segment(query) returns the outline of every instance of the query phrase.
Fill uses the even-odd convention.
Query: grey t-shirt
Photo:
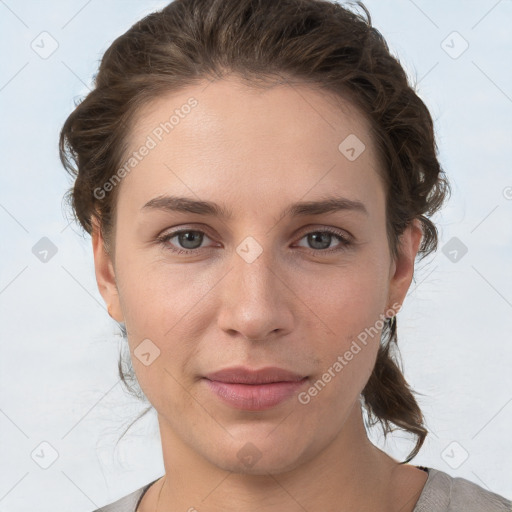
[[[431,468],[423,468],[428,470],[428,478],[413,512],[512,512],[512,502],[504,497],[487,490],[472,482],[459,477],[453,477],[442,471]],[[93,512],[135,512],[145,492],[156,480],[109,505],[99,509]]]

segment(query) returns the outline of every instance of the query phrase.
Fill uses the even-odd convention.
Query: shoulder
[[[485,489],[471,481],[460,477],[453,477],[442,471],[431,468],[428,468],[429,475],[419,499],[413,512],[480,512],[485,510],[487,512],[512,512],[512,502],[502,496]]]
[[[95,512],[136,512],[136,509],[142,497],[147,490],[154,482],[148,484],[125,496],[110,504],[104,506],[94,511]]]

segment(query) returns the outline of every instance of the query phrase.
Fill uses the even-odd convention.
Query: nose
[[[220,284],[221,288],[218,321],[218,327],[231,336],[238,336],[253,341],[268,341],[292,331],[294,318],[293,303],[293,294],[287,281],[287,275],[272,257],[270,249],[264,249],[260,242],[262,253],[255,259],[246,258],[243,252],[233,254],[230,270]]]

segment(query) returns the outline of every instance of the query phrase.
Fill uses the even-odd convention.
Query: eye
[[[191,254],[197,251],[205,237],[209,239],[209,238],[204,231],[187,229],[175,231],[164,235],[158,238],[158,241],[171,251],[180,254]],[[177,238],[177,242],[183,246],[185,250],[173,247],[170,241],[175,238]]]
[[[165,248],[177,254],[197,254],[205,238],[210,239],[204,231],[188,229],[181,229],[163,235],[157,238],[157,241],[162,244]],[[310,231],[302,236],[300,240],[307,239],[307,243],[313,247],[308,249],[309,251],[316,254],[323,253],[330,253],[343,250],[349,246],[351,242],[347,235],[339,231],[332,229],[321,229],[323,230]],[[330,247],[333,238],[339,242],[335,247]],[[170,242],[175,238],[177,239],[175,243]]]
[[[352,243],[346,235],[339,231],[331,229],[321,229],[323,230],[311,231],[300,239],[307,239],[307,243],[311,245],[315,254],[322,253],[330,253],[343,250],[349,246]],[[334,247],[330,247],[333,238],[338,240],[339,244]]]

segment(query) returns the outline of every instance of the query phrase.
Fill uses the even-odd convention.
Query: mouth
[[[203,378],[209,389],[224,403],[234,408],[252,411],[265,410],[274,407],[292,397],[308,381],[308,377],[285,369],[274,367],[269,367],[258,370],[242,367],[232,367],[209,374]]]

